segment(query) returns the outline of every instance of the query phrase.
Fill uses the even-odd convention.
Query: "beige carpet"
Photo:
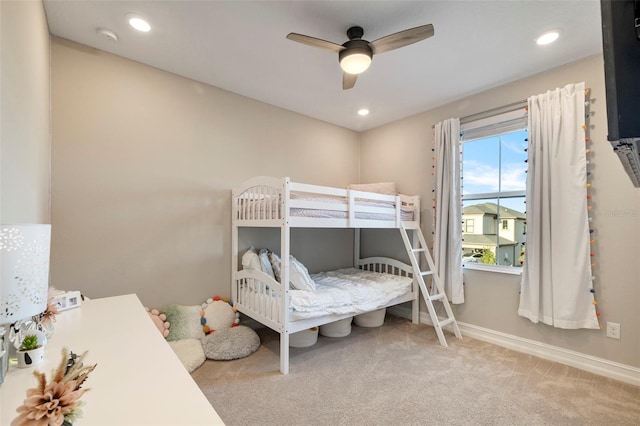
[[[449,348],[440,347],[432,327],[412,324],[408,320],[388,315],[384,326],[377,328],[360,328],[354,325],[350,336],[332,339],[320,336],[317,344],[308,348],[291,350],[290,375],[279,374],[279,336],[268,328],[257,329],[263,343],[257,352],[244,359],[232,361],[207,361],[191,374],[227,425],[640,425],[640,388],[562,365],[512,351],[466,337],[462,341],[448,335]]]

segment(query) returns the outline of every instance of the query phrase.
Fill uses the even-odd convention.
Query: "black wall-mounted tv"
[[[611,142],[631,138],[640,138],[640,0],[601,0],[601,10],[606,97],[608,125],[608,135],[607,139]]]

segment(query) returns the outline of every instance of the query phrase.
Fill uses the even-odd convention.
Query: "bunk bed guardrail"
[[[363,227],[382,227],[416,229],[420,223],[420,196],[390,195],[291,182],[289,178],[256,177],[249,180],[233,191],[233,219],[237,224],[261,226],[276,226],[284,221],[292,226]],[[322,212],[318,217],[316,212]]]

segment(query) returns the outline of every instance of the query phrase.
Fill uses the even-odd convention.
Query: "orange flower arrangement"
[[[17,408],[18,416],[11,422],[11,426],[54,426],[71,425],[80,414],[80,398],[88,389],[82,387],[90,372],[94,370],[96,364],[84,367],[82,363],[87,352],[76,358],[74,354],[70,354],[65,347],[62,351],[62,360],[57,369],[53,371],[51,382],[47,383],[46,374],[39,372],[33,372],[38,381],[38,386],[27,390],[27,397],[21,406]]]
[[[56,316],[59,312],[55,304],[49,298],[49,302],[45,311],[41,314],[43,320],[48,320],[54,322],[55,322],[56,318]]]

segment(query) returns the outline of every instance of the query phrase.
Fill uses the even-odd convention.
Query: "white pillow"
[[[290,282],[292,287],[299,290],[312,291],[312,292],[316,290],[315,282],[310,278],[307,268],[300,262],[292,256],[290,256]]]
[[[349,184],[348,189],[366,192],[372,192],[381,194],[397,196],[396,186],[395,182],[380,182],[382,183],[358,184]]]
[[[261,263],[257,251],[252,246],[242,255],[242,263],[243,269],[247,269],[261,270]]]
[[[270,252],[269,251],[268,256],[268,257],[270,261],[274,275],[275,280],[279,282],[281,282],[281,262],[279,257],[276,253]]]
[[[275,279],[275,275],[273,270],[269,256],[270,251],[267,249],[261,249],[259,252],[259,258],[262,272],[263,272],[268,275],[272,278]]]
[[[307,291],[315,291],[316,289],[315,283],[311,278],[306,267],[294,257],[290,254],[290,288]],[[278,282],[281,282],[281,261],[277,254],[269,252],[269,256],[274,273]]]

